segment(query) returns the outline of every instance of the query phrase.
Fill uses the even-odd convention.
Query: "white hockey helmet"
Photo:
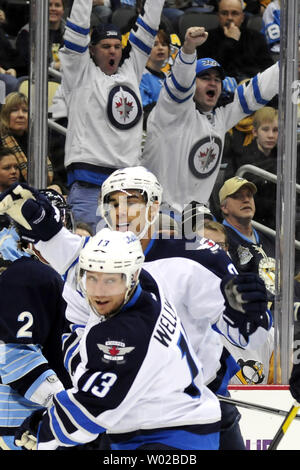
[[[131,294],[134,288],[138,283],[138,276],[143,264],[145,258],[143,252],[140,242],[134,233],[130,232],[124,232],[112,231],[106,227],[98,232],[92,237],[81,251],[79,257],[79,282],[82,289],[86,294],[83,278],[86,271],[90,271],[113,274],[119,273],[125,275],[126,281],[126,291],[124,303],[128,301]]]
[[[109,199],[109,195],[114,192],[119,191],[125,192],[132,189],[140,191],[145,196],[146,210],[146,223],[144,228],[141,233],[136,235],[139,239],[144,236],[149,226],[154,223],[158,215],[158,211],[153,219],[149,221],[149,209],[156,201],[160,206],[162,198],[162,187],[154,174],[142,166],[137,166],[135,167],[129,167],[117,170],[110,175],[102,184],[100,196],[100,213],[110,228],[115,229],[111,225],[108,208]]]

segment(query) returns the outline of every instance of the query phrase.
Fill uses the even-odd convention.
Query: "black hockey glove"
[[[290,392],[294,399],[299,403],[300,403],[300,364],[294,364],[292,369],[291,376],[289,382],[290,388]]]
[[[223,314],[224,319],[232,328],[238,328],[242,335],[246,338],[254,332],[260,326],[266,329],[269,327],[269,317],[267,313],[267,293],[265,285],[262,279],[256,273],[241,273],[243,274],[232,275],[228,274],[221,280],[221,288],[225,301],[225,310]]]
[[[46,408],[41,408],[33,413],[25,419],[18,429],[15,434],[15,445],[22,448],[26,450],[37,450],[37,437],[39,425],[46,410]]]
[[[47,198],[37,190],[25,184],[16,183],[0,195],[0,214],[6,213],[15,221],[20,235],[24,240],[35,243],[40,240],[47,241],[53,237],[63,227],[58,209],[54,208]]]

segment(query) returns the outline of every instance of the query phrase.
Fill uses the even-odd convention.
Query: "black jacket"
[[[226,37],[221,27],[216,28],[209,31],[208,38],[204,44],[196,49],[198,58],[211,57],[218,61],[225,70],[226,75],[235,77],[238,82],[246,78],[252,77],[264,70],[273,64],[273,60],[270,54],[267,44],[263,35],[255,30],[249,29],[245,26],[241,27],[241,36],[239,41]]]

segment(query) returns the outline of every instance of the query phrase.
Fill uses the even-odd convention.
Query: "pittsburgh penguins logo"
[[[108,117],[113,126],[121,130],[125,130],[129,129],[133,127],[138,123],[141,118],[142,114],[142,109],[141,104],[139,99],[133,90],[126,86],[115,86],[110,92],[108,100],[107,111]]]
[[[244,361],[243,359],[239,359],[237,362],[241,367],[240,371],[235,375],[238,377],[242,384],[252,385],[256,385],[262,383],[265,377],[263,370],[263,365],[260,361],[250,360]]]
[[[195,177],[200,178],[205,178],[209,176],[213,173],[217,166],[221,158],[222,148],[222,143],[220,138],[216,137],[212,139],[210,137],[206,137],[195,143],[190,153],[189,158],[189,166],[190,170]]]

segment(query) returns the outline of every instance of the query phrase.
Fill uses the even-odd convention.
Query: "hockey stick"
[[[249,409],[253,409],[253,410],[265,412],[282,416],[287,417],[289,412],[282,410],[270,407],[265,406],[237,400],[227,397],[225,397],[221,395],[217,395],[217,396],[221,402],[222,401],[238,406]],[[300,416],[296,416],[293,418],[297,419],[300,419]]]
[[[286,432],[294,418],[295,418],[300,407],[300,404],[296,401],[291,408],[283,422],[277,432],[275,436],[270,444],[268,448],[268,450],[276,450],[279,444]]]

